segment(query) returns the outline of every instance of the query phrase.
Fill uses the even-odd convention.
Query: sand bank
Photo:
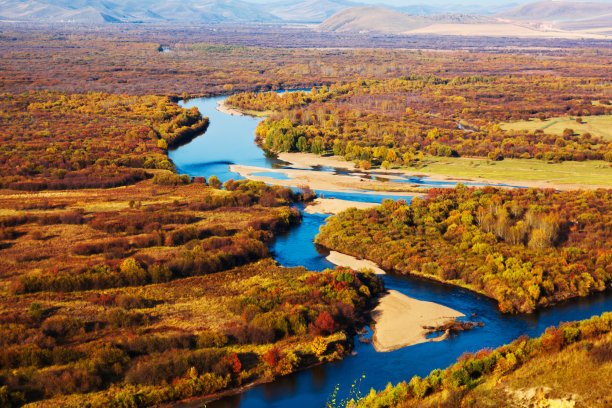
[[[421,171],[413,171],[393,169],[385,170],[380,169],[366,170],[358,169],[353,162],[344,161],[342,157],[336,156],[319,156],[309,153],[279,153],[278,158],[284,161],[292,164],[292,167],[301,168],[312,168],[318,166],[322,166],[342,168],[366,175],[373,173],[379,174],[384,173],[384,178],[396,178],[400,175],[411,177],[421,177],[426,178],[431,181],[438,181],[460,183],[473,183],[497,185],[501,184],[531,188],[554,188],[560,190],[593,189],[602,188],[609,188],[609,186],[601,185],[587,185],[571,183],[558,183],[548,180],[499,180],[477,177],[457,177],[441,174],[429,173]],[[452,172],[451,168],[448,172]]]
[[[350,170],[358,170],[357,166],[352,162],[346,161],[340,156],[320,156],[310,153],[295,153],[281,152],[276,156],[281,160],[291,163],[294,168],[311,168],[315,166],[321,166],[339,168]]]
[[[333,215],[353,207],[360,209],[365,209],[377,206],[379,204],[373,203],[368,203],[336,199],[328,199],[318,198],[306,207],[304,211],[311,214],[317,213],[320,214],[331,214]]]
[[[378,305],[371,313],[374,322],[373,329],[372,344],[377,352],[386,352],[421,343],[432,341],[440,341],[447,337],[446,335],[431,339],[426,338],[427,331],[422,326],[440,326],[465,315],[448,307],[431,302],[422,301],[414,299],[394,290],[389,290],[387,294],[382,296]]]
[[[397,178],[401,175],[412,177],[425,177],[429,180],[434,181],[439,181],[463,183],[468,182],[498,184],[508,184],[508,181],[502,181],[486,180],[479,178],[469,178],[461,177],[461,178],[443,175],[394,169],[377,169],[363,170],[358,168],[354,163],[343,160],[341,156],[320,156],[310,153],[284,153],[277,154],[279,159],[286,162],[291,163],[292,167],[301,169],[322,166],[347,169],[356,172],[353,174],[360,174],[368,175],[372,173],[383,174],[385,178]],[[517,186],[521,183],[517,181]]]
[[[309,170],[289,169],[273,169],[250,166],[238,165],[230,165],[230,171],[239,173],[242,176],[249,179],[289,187],[308,186],[313,189],[327,191],[354,193],[356,189],[361,194],[381,194],[393,196],[416,196],[424,194],[424,189],[419,187],[415,187],[405,184],[384,182],[357,177],[353,175],[334,174],[329,172],[321,172]],[[277,173],[283,174],[289,179],[281,179],[275,178],[273,174],[269,176],[263,175],[254,175],[254,173]]]
[[[455,320],[457,318],[465,315],[448,307],[431,302],[423,301],[411,298],[395,290],[390,290],[381,297],[379,303],[371,313],[374,334],[372,338],[372,344],[377,352],[386,352],[421,343],[432,341],[442,341],[448,337],[447,333],[437,337],[428,339],[426,337],[428,331],[423,328],[424,326],[437,327]],[[333,250],[327,258],[333,264],[349,267],[356,270],[368,268],[380,275],[386,273],[374,263],[368,260],[360,260],[354,257],[337,252]]]
[[[246,116],[239,110],[231,107],[227,104],[225,99],[223,100],[218,102],[217,105],[216,110],[220,112],[234,116]]]
[[[361,260],[349,255],[343,254],[335,251],[331,251],[329,255],[325,258],[330,262],[336,265],[350,268],[356,270],[368,269],[372,270],[376,274],[385,274],[385,271],[378,267],[374,262],[367,260]]]

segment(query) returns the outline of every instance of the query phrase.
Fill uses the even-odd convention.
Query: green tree
[[[214,175],[211,175],[208,180],[208,184],[212,187],[216,189],[220,189],[222,185],[221,181]]]
[[[302,136],[299,137],[296,147],[301,152],[307,152],[308,150],[308,143],[306,137]]]

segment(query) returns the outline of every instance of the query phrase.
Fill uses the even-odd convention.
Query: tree
[[[334,332],[338,327],[338,325],[333,318],[327,311],[322,311],[319,315],[312,326],[312,331],[316,334],[324,334],[328,335]]]
[[[301,152],[307,152],[308,150],[308,143],[306,137],[302,136],[299,137],[296,147]]]
[[[315,154],[320,155],[322,154],[324,150],[323,145],[323,139],[317,135],[312,142],[311,147],[311,152]]]
[[[157,146],[158,148],[166,150],[168,148],[168,144],[166,140],[162,139],[159,139],[157,142]]]
[[[211,175],[208,180],[208,184],[213,188],[218,189],[220,189],[222,185],[221,181],[214,175]]]
[[[359,167],[363,170],[368,170],[371,168],[371,164],[370,161],[366,160],[361,160],[359,163]]]
[[[310,347],[312,351],[315,356],[319,357],[324,354],[327,349],[327,344],[326,340],[322,337],[317,336],[312,342]]]

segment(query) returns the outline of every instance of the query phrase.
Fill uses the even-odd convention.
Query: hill
[[[69,1],[55,0],[29,0],[25,1],[15,0],[1,0],[0,5],[0,20],[16,21],[72,22],[85,23],[122,22],[171,22],[178,21],[188,23],[235,22],[247,21],[252,22],[277,22],[279,18],[267,12],[259,5],[237,0],[207,0],[201,1],[193,0],[181,1],[175,0],[165,1],[155,0],[146,3],[136,0],[121,2],[90,0]]]
[[[360,6],[362,4],[357,2],[342,0],[315,0],[299,1],[291,0],[287,1],[273,3],[264,6],[266,11],[278,18],[285,21],[298,22],[303,22],[320,23],[339,11],[352,7]]]
[[[501,20],[524,24],[527,23],[537,28],[549,30],[558,30],[577,31],[582,30],[590,32],[608,33],[612,33],[612,4],[601,2],[574,2],[552,1],[542,1],[527,4],[505,11],[499,13],[495,16]]]
[[[607,38],[612,31],[612,5],[604,3],[540,2],[524,5],[494,16],[475,14],[455,13],[419,15],[405,13],[402,9],[394,9],[383,7],[357,7],[341,10],[319,25],[318,30],[329,32],[340,32],[379,33],[401,35],[426,34],[433,35],[481,36],[500,37],[542,37],[565,38]],[[584,11],[579,9],[581,4],[586,4]]]
[[[343,10],[339,12],[319,25],[318,28],[323,31],[344,32],[377,32],[393,34],[399,34],[429,26],[435,24],[475,24],[479,23],[494,22],[488,17],[464,14],[416,15],[412,15],[388,8],[373,6],[366,7],[356,7]]]
[[[584,19],[589,19],[606,15],[612,15],[612,4],[605,2],[576,2],[554,1],[541,1],[518,6],[509,10],[498,13],[496,17],[507,19],[525,21],[572,21]]]

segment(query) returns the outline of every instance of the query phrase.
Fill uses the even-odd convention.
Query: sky
[[[523,4],[537,1],[539,0],[351,0],[360,3],[374,4],[391,5],[395,6],[414,5],[433,4],[437,5],[444,4],[450,4],[457,5],[455,4],[478,5],[493,5],[514,3],[519,4]],[[280,0],[244,0],[253,3],[272,3],[277,2]],[[612,0],[569,0],[572,1],[585,2],[592,1],[612,3]]]

